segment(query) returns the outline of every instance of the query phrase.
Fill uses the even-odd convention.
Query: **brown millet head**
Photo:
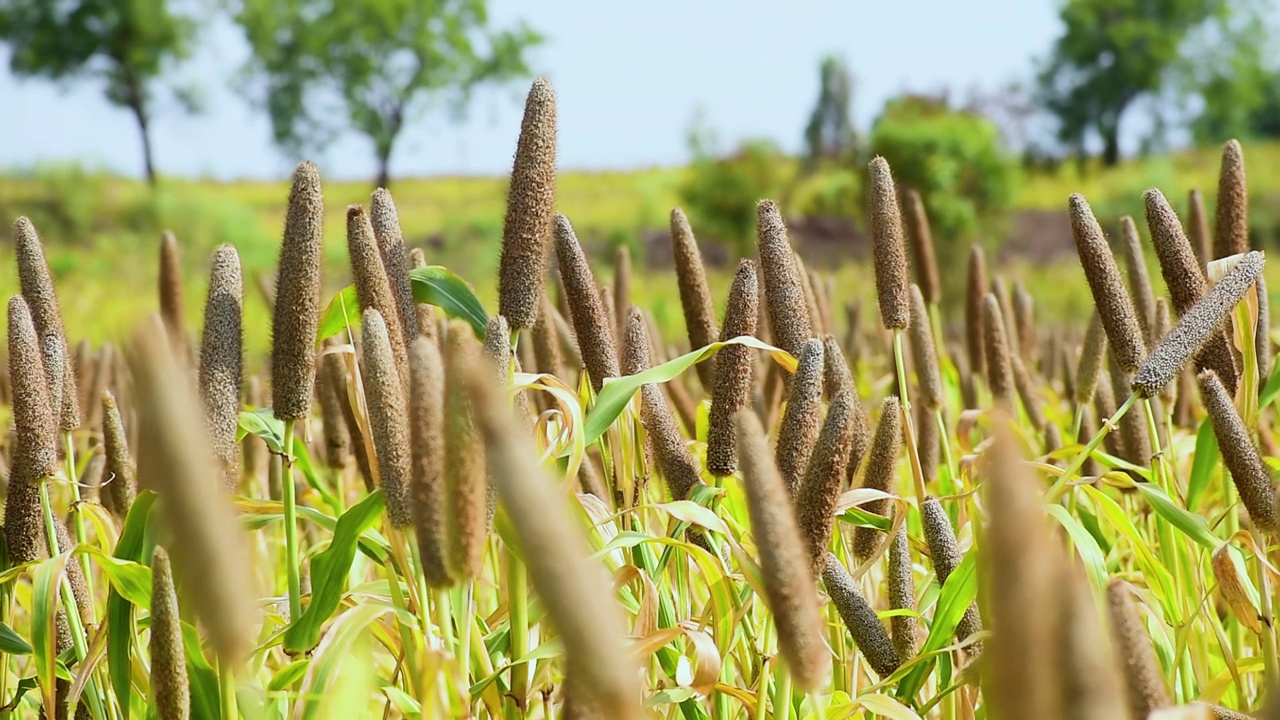
[[[1054,644],[1059,660],[1059,701],[1063,720],[1127,720],[1129,711],[1122,680],[1115,662],[1115,654],[1110,642],[1108,624],[1097,606],[1093,589],[1075,562],[1064,562],[1059,565],[1058,601],[1055,607],[1049,609],[1051,614],[1056,614],[1056,635]]]
[[[161,321],[153,315],[136,337],[139,416],[141,424],[139,479],[142,485],[161,494],[161,514],[174,544],[170,547],[183,584],[219,658],[228,663],[239,661],[253,645],[255,619],[246,550],[228,496],[224,493],[210,453],[197,401],[181,368],[162,339]]]
[[[324,342],[325,349],[320,358],[317,372],[316,393],[320,408],[324,446],[324,456],[330,468],[341,469],[352,452],[351,430],[346,422],[343,411],[344,397],[347,391],[345,383],[345,373],[341,354],[332,351],[338,344],[335,338],[329,338]]]
[[[88,391],[83,396],[81,407],[85,424],[90,427],[97,427],[101,423],[99,399],[110,383],[112,375],[115,369],[115,355],[114,346],[109,342],[104,342],[100,349],[95,362],[91,363],[92,369],[92,381]]]
[[[1208,285],[1203,270],[1203,265],[1195,256],[1175,212],[1158,189],[1149,189],[1144,195],[1147,221],[1164,280],[1176,315],[1185,315],[1208,291]],[[1225,329],[1219,329],[1217,338],[1210,338],[1195,358],[1197,369],[1213,369],[1234,394],[1239,379],[1230,339]]]
[[[915,271],[916,280],[927,303],[936,304],[940,302],[942,295],[931,230],[924,204],[920,195],[915,189],[907,189],[904,194],[906,207],[905,218],[912,255],[912,265]]]
[[[1232,397],[1212,371],[1204,371],[1197,376],[1202,402],[1211,420],[1224,463],[1229,471],[1240,498],[1255,526],[1271,535],[1280,530],[1280,511],[1277,507],[1277,494],[1268,471],[1243,421],[1235,408]]]
[[[394,365],[399,374],[402,389],[408,382],[406,341],[399,315],[398,302],[388,278],[372,227],[364,208],[359,205],[349,205],[347,211],[347,247],[356,292],[361,310],[373,309],[378,311],[389,330],[388,334]]]
[[[391,331],[382,315],[375,308],[367,308],[362,314],[362,328],[363,382],[368,408],[369,427],[374,447],[380,485],[385,497],[388,516],[395,527],[405,527],[411,524],[412,518],[408,494],[411,471],[411,457],[406,396],[400,383],[401,373],[395,364],[390,335]]]
[[[1143,621],[1135,597],[1135,590],[1130,584],[1114,577],[1107,587],[1108,613],[1116,661],[1122,672],[1131,718],[1146,717],[1153,711],[1172,706],[1173,702],[1161,671],[1146,625]]]
[[[129,450],[127,438],[115,397],[110,391],[104,391],[101,400],[103,416],[102,428],[104,453],[106,461],[103,481],[107,484],[99,491],[102,504],[119,519],[123,520],[127,516],[136,492],[136,479],[134,462]]]
[[[1249,251],[1248,223],[1248,196],[1242,148],[1237,140],[1231,139],[1224,144],[1222,150],[1217,200],[1215,210],[1213,258],[1217,259]]]
[[[69,357],[61,315],[52,278],[45,257],[42,243],[34,227],[27,217],[18,217],[13,226],[13,239],[22,297],[26,301],[34,328],[39,337],[54,335],[62,339],[65,354]],[[64,374],[62,396],[56,400],[60,410],[56,419],[59,429],[66,433],[80,426],[80,418],[76,377],[72,371]],[[46,363],[45,373],[49,374],[51,370]]]
[[[826,329],[824,324],[820,301],[818,297],[813,275],[807,269],[798,253],[794,257],[805,300],[806,309],[810,320],[810,327],[815,336],[825,333]]]
[[[1217,336],[1227,318],[1261,274],[1265,265],[1265,257],[1262,252],[1252,251],[1240,258],[1232,269],[1215,284],[1206,295],[1183,315],[1174,327],[1155,349],[1134,377],[1132,383],[1135,389],[1145,397],[1155,396],[1166,385],[1174,380],[1182,368],[1205,343]]]
[[[151,696],[156,704],[158,720],[184,720],[190,716],[190,692],[178,602],[172,575],[168,553],[158,545],[153,552],[151,561],[152,577],[150,639],[149,645],[151,664]]]
[[[827,333],[823,338],[825,356],[824,361],[824,394],[829,400],[833,400],[844,391],[856,392],[851,370],[843,352],[834,335]]]
[[[676,276],[690,349],[702,348],[717,339],[716,319],[713,303],[707,282],[704,263],[694,235],[684,212],[679,208],[674,208],[670,217],[670,229]],[[714,385],[714,358],[698,363],[696,370],[705,391],[710,392]]]
[[[858,648],[874,671],[882,678],[887,677],[899,668],[901,661],[888,634],[876,613],[864,597],[848,571],[834,554],[827,552],[825,556],[823,580],[826,591]]]
[[[463,382],[476,409],[476,417],[490,468],[502,502],[519,542],[532,584],[565,646],[566,680],[574,689],[574,694],[601,712],[600,717],[639,720],[641,691],[636,673],[625,647],[624,625],[608,577],[599,563],[591,560],[587,541],[557,484],[544,474],[529,435],[519,429],[506,400],[481,374],[462,367],[456,373],[467,376]]]
[[[444,587],[450,582],[445,559],[444,543],[445,521],[445,492],[443,484],[444,438],[444,365],[438,348],[432,340],[420,337],[410,346],[410,366],[409,421],[412,459],[411,490],[410,494],[412,514],[425,578],[430,587]]]
[[[1154,330],[1154,336],[1159,343],[1172,330],[1173,324],[1167,298],[1159,297],[1156,301],[1156,322]],[[1159,394],[1161,400],[1168,408],[1172,408],[1172,404],[1175,400],[1176,390],[1176,379],[1163,387]],[[1258,282],[1262,280],[1260,275]]]
[[[225,244],[215,250],[211,264],[210,279],[205,307],[203,335],[199,359],[199,387],[212,449],[223,471],[223,486],[229,491],[234,491],[239,477],[239,448],[236,440],[242,380],[242,314],[243,288],[239,256],[233,246]]]
[[[888,162],[878,155],[869,163],[869,201],[868,216],[873,245],[875,280],[882,322],[886,329],[905,329],[909,323],[908,272],[904,235],[896,190]]]
[[[1185,230],[1190,239],[1198,263],[1202,271],[1212,259],[1211,235],[1209,229],[1207,215],[1202,194],[1199,189],[1194,188],[1189,191],[1188,216],[1187,226]]]
[[[1013,322],[1020,345],[1017,354],[1029,363],[1034,361],[1037,350],[1037,337],[1034,313],[1034,299],[1019,280],[1015,280],[1012,289]]]
[[[1013,356],[1011,360],[1011,368],[1013,372],[1014,384],[1028,418],[1035,429],[1043,430],[1048,423],[1044,413],[1043,402],[1029,370],[1021,357]]]
[[[1123,450],[1119,457],[1138,465],[1145,466],[1150,463],[1152,456],[1151,438],[1142,412],[1125,413],[1119,424],[1119,434]],[[1119,366],[1112,355],[1108,360],[1109,377],[1115,400],[1122,402],[1133,392],[1132,378],[1124,373]]]
[[[569,220],[561,214],[556,214],[554,225],[556,249],[562,281],[570,311],[570,317],[582,356],[594,390],[599,393],[605,379],[619,377],[620,369],[612,326],[601,300],[593,274]]]
[[[1005,333],[1005,325],[998,300],[994,294],[988,293],[984,299],[983,316],[985,364],[987,372],[987,382],[995,402],[1007,412],[1014,412],[1015,408],[1014,394],[1016,390],[1013,374],[1012,362]]]
[[[760,559],[766,601],[776,623],[779,647],[797,686],[808,692],[823,686],[831,674],[831,657],[823,641],[823,624],[815,588],[815,580],[791,502],[781,476],[768,451],[768,441],[758,418],[748,409],[734,416],[738,450],[742,462],[744,483],[752,533]]]
[[[623,376],[634,375],[649,369],[652,362],[652,347],[650,343],[644,313],[637,307],[631,307],[622,328],[623,348],[621,363],[621,372]]]
[[[510,339],[510,329],[506,319],[501,315],[495,315],[490,318],[486,326],[482,347],[484,356],[492,375],[492,379],[500,386],[510,385],[510,374],[513,358]]]
[[[915,413],[916,451],[920,464],[921,475],[926,485],[937,479],[941,448],[941,435],[935,414],[921,404],[916,404],[911,407]]]
[[[615,346],[620,356],[622,351],[622,342],[623,338],[617,334],[618,328],[618,313],[614,303],[614,295],[610,286],[606,284],[599,287],[598,291],[600,302],[607,325],[608,330],[614,341]]]
[[[987,294],[987,279],[985,255],[980,245],[972,245],[969,257],[965,317],[966,340],[970,369],[973,374],[985,375],[985,349],[984,312],[983,308],[985,295]]]
[[[40,342],[27,305],[22,296],[12,296],[8,306],[8,338],[9,370],[12,399],[13,426],[16,437],[12,453],[10,481],[35,483],[57,472],[57,447],[56,443],[57,421],[52,408],[49,384],[42,358]]]
[[[759,263],[762,277],[770,329],[776,346],[794,355],[798,355],[804,342],[813,336],[812,328],[801,280],[784,222],[778,206],[771,200],[762,200],[757,205],[757,224]]]
[[[1254,341],[1259,376],[1264,384],[1270,376],[1272,367],[1272,350],[1270,337],[1269,296],[1264,275],[1260,274],[1256,279],[1258,306],[1258,315]]]
[[[540,303],[541,308],[532,330],[532,340],[534,352],[536,372],[559,376],[563,373],[560,343],[554,317],[554,309],[544,294]]]
[[[378,188],[372,193],[369,211],[369,216],[385,272],[397,305],[397,314],[406,344],[412,342],[419,333],[417,322],[417,309],[409,276],[410,262],[398,216],[398,212],[391,194],[385,188]]]
[[[616,338],[623,341],[625,326],[628,321],[631,304],[631,258],[630,249],[625,245],[620,245],[616,248],[615,255],[613,293],[614,308],[618,319]]]
[[[165,230],[161,236],[159,259],[159,305],[166,332],[178,355],[183,357],[186,351],[187,331],[185,324],[183,278],[179,247],[173,233]]]
[[[984,695],[989,699],[993,718],[1056,717],[1058,679],[1055,659],[1043,649],[1052,645],[1054,626],[1026,609],[1053,607],[1058,594],[1056,567],[1060,557],[1043,512],[1037,483],[1028,476],[1009,429],[1000,426],[994,442],[987,452],[985,478],[987,521],[980,559],[979,598],[983,600],[983,617],[993,632],[983,651],[988,672],[984,678]]]
[[[896,478],[897,465],[902,446],[901,406],[897,396],[891,394],[883,401],[881,413],[867,460],[867,469],[863,479],[863,488],[889,492]],[[870,527],[859,527],[855,529],[853,546],[855,556],[862,561],[871,556],[880,541],[881,531]],[[888,507],[888,500],[875,500],[861,505],[864,511],[884,516]]]
[[[469,371],[480,363],[480,349],[468,325],[463,320],[450,321],[444,352],[446,370],[443,401],[445,446],[443,471],[448,531],[446,552],[450,574],[457,580],[468,580],[477,576],[481,570],[484,547],[488,532],[489,510],[488,478],[484,458],[484,452],[465,382]],[[486,382],[492,384],[492,374],[484,372]]]
[[[650,383],[642,386],[640,406],[641,420],[647,432],[647,440],[653,456],[653,460],[662,474],[673,500],[684,500],[694,486],[701,483],[697,464],[687,447],[685,439],[680,433],[674,416],[659,385]],[[632,306],[627,325],[627,349],[623,372],[629,376],[649,369],[649,340],[644,317],[639,308]]]
[[[1132,217],[1124,215],[1121,220],[1122,249],[1124,254],[1131,298],[1148,348],[1157,340],[1154,335],[1155,309],[1155,297],[1146,264],[1139,233]]]
[[[706,462],[708,470],[714,475],[723,477],[733,474],[737,468],[737,459],[733,416],[741,409],[747,406],[754,381],[754,351],[741,345],[728,345],[718,353],[716,382],[712,393],[708,419]],[[747,335],[754,336],[757,328],[759,287],[754,264],[749,260],[741,260],[732,284],[721,332],[721,340]]]
[[[71,369],[64,351],[65,346],[61,339],[53,335],[47,335],[42,338],[42,346],[41,350],[43,361],[47,371],[48,389],[51,416],[56,419],[62,417],[61,407],[63,403],[64,379]]]
[[[991,292],[998,301],[1004,328],[1006,341],[1011,356],[1017,354],[1021,347],[1016,325],[1011,293],[1010,289],[1003,276],[997,275],[992,280]]]
[[[1124,372],[1133,373],[1145,358],[1145,346],[1141,329],[1135,312],[1106,239],[1088,204],[1080,194],[1073,194],[1069,200],[1071,222],[1080,261],[1113,352]]]
[[[852,450],[856,400],[851,392],[843,392],[832,401],[810,461],[794,501],[801,533],[805,540],[815,577],[820,576],[825,568],[825,558],[832,535],[836,505],[842,490]]]
[[[941,407],[943,400],[943,391],[934,339],[923,292],[919,286],[912,284],[911,289],[911,310],[910,343],[914,368],[921,393],[919,400],[931,412]]]
[[[792,379],[789,396],[776,439],[775,458],[779,472],[790,497],[794,498],[808,464],[819,433],[822,420],[822,394],[824,375],[824,358],[825,352],[822,341],[816,338],[811,338],[805,342],[800,351],[798,368]]]
[[[958,567],[963,558],[959,548],[959,544],[949,517],[939,501],[931,496],[920,503],[920,510],[922,530],[929,548],[931,560],[940,585]],[[983,628],[976,601],[970,605],[956,628],[955,637],[962,641]]]
[[[544,287],[553,213],[556,170],[557,118],[555,93],[549,80],[540,77],[535,79],[528,93],[509,186],[498,281],[499,313],[507,318],[513,329],[531,328],[536,320]]]
[[[913,571],[905,523],[890,541],[887,578],[890,609],[916,611],[917,607],[914,588]],[[891,618],[892,640],[896,651],[900,658],[913,658],[917,650],[918,621],[914,615],[896,615]]]
[[[319,315],[320,269],[323,240],[323,200],[319,173],[314,163],[302,162],[294,171],[285,224],[276,285],[277,290],[273,322],[271,365],[272,406],[275,416],[282,420],[301,420],[309,414],[315,371],[315,344]]]

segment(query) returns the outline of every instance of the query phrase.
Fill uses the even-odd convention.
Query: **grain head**
[[[239,478],[239,448],[236,440],[242,380],[242,314],[243,288],[239,256],[233,246],[224,244],[215,249],[211,263],[210,278],[205,307],[203,334],[199,359],[198,384],[213,452],[222,469],[224,487],[229,491],[234,490]]]
[[[400,381],[401,374],[395,363],[390,336],[391,329],[379,311],[369,307],[362,314],[362,336],[363,382],[368,410],[369,428],[373,443],[380,485],[385,497],[388,514],[393,525],[406,528],[412,521],[409,494],[411,459],[406,395]]]
[[[919,193],[914,189],[907,189],[904,194],[906,207],[905,218],[912,255],[912,266],[915,272],[916,281],[927,303],[936,304],[941,303],[942,295],[931,230],[924,203]]]
[[[498,280],[499,311],[514,329],[531,328],[536,319],[544,287],[554,207],[557,124],[556,97],[550,81],[540,76],[534,80],[527,97],[509,185]]]
[[[444,395],[445,391],[444,366],[439,349],[433,341],[419,336],[410,347],[410,367],[409,420],[412,470],[410,484],[411,509],[424,575],[429,587],[441,587],[449,584],[450,580],[446,564],[445,543],[446,514],[444,480]]]
[[[320,268],[323,239],[323,200],[319,173],[314,163],[302,162],[294,171],[285,224],[276,285],[277,289],[273,321],[271,367],[272,405],[275,416],[282,420],[301,420],[309,414],[315,374],[315,355],[314,348],[319,316]]]
[[[825,556],[823,582],[828,595],[858,648],[874,671],[882,678],[888,677],[900,667],[901,661],[888,634],[876,613],[858,588],[857,584],[836,556],[828,552]]]
[[[1145,344],[1136,313],[1121,279],[1119,271],[1106,239],[1088,204],[1080,194],[1073,194],[1069,201],[1071,221],[1079,258],[1113,352],[1124,372],[1134,372],[1145,357]]]
[[[931,413],[941,407],[943,400],[943,391],[935,344],[924,295],[922,289],[916,285],[911,285],[911,296],[910,344],[913,363],[921,393],[918,399]]]
[[[1235,407],[1232,397],[1212,371],[1204,371],[1197,376],[1202,402],[1211,420],[1223,462],[1230,474],[1241,501],[1255,526],[1267,533],[1274,533],[1280,530],[1280,511],[1277,507],[1277,494],[1266,466],[1263,462],[1248,430]]]
[[[1193,188],[1189,191],[1188,204],[1188,219],[1185,231],[1191,242],[1197,262],[1203,270],[1213,258],[1211,240],[1207,215],[1202,194],[1199,189]]]
[[[690,349],[701,348],[715,341],[718,337],[714,307],[708,286],[702,256],[687,218],[681,208],[674,208],[670,217],[670,231],[677,282]],[[714,357],[697,365],[696,370],[705,391],[710,392],[714,386]]]
[[[1155,341],[1154,331],[1155,315],[1155,297],[1147,269],[1138,229],[1132,217],[1125,216],[1121,218],[1121,245],[1124,255],[1129,284],[1130,295],[1147,346],[1150,347]]]
[[[135,468],[121,416],[115,397],[110,391],[105,391],[101,399],[103,422],[102,426],[104,455],[106,459],[106,465],[104,469],[104,485],[100,492],[102,504],[118,519],[122,520],[127,516],[136,492],[136,481]]]
[[[849,392],[843,392],[832,401],[812,456],[794,501],[801,533],[805,541],[814,576],[820,578],[825,568],[827,550],[832,537],[835,512],[851,456],[854,430],[856,398]]]
[[[1007,412],[1013,413],[1015,409],[1014,394],[1016,390],[1009,344],[1005,333],[1006,327],[998,300],[994,294],[988,293],[984,299],[983,316],[985,365],[987,372],[987,383],[996,404]]]
[[[784,222],[778,206],[772,200],[762,200],[757,206],[757,223],[759,264],[763,282],[769,324],[775,345],[797,356],[804,342],[814,336],[800,276]]]
[[[707,468],[714,476],[725,476],[733,474],[737,468],[737,458],[733,417],[747,405],[754,379],[754,351],[741,345],[728,345],[719,352],[715,384],[712,394],[708,420],[707,443]],[[755,266],[748,260],[742,260],[736,272],[730,292],[721,333],[721,341],[735,337],[755,335],[757,327],[759,290]]]
[[[155,704],[159,720],[186,720],[190,715],[190,691],[178,601],[167,551],[162,546],[156,546],[151,559],[152,581],[150,626],[151,696]]]
[[[882,403],[881,413],[871,446],[862,487],[891,493],[897,473],[897,466],[902,446],[901,406],[898,397],[890,394]],[[875,551],[880,541],[881,531],[870,527],[859,527],[855,529],[853,548],[855,556],[860,559],[867,559]],[[884,516],[888,508],[888,501],[881,499],[865,503],[861,506],[864,511]]]
[[[599,393],[605,379],[619,377],[620,371],[617,351],[613,336],[613,326],[602,303],[593,274],[571,224],[565,216],[556,213],[554,227],[556,249],[562,281],[574,331],[582,357],[594,390]]]
[[[968,267],[965,319],[966,344],[968,353],[970,371],[977,374],[985,374],[985,353],[984,300],[988,285],[984,250],[978,245],[973,245],[970,251]]]
[[[905,523],[892,538],[889,549],[887,580],[890,610],[907,610],[913,613],[917,610],[914,586],[913,569]],[[915,656],[917,648],[918,621],[914,615],[896,615],[891,618],[892,641],[899,658],[909,659]]]
[[[378,188],[371,195],[369,217],[387,279],[396,304],[399,329],[407,346],[419,335],[417,319],[418,311],[413,295],[410,277],[410,260],[405,244],[396,206],[390,192],[383,188]]]
[[[443,472],[448,529],[447,557],[450,574],[457,580],[472,580],[480,572],[489,522],[488,483],[483,447],[466,385],[467,375],[473,367],[481,366],[480,349],[469,326],[463,321],[455,320],[450,323],[444,350],[445,378],[443,406],[445,447]],[[489,384],[493,384],[492,373],[486,370],[483,375]]]
[[[45,256],[42,243],[34,227],[27,217],[18,217],[13,226],[13,241],[22,297],[26,302],[36,334],[41,338],[52,335],[62,339],[64,356],[69,356],[61,314],[52,277]],[[75,373],[65,373],[62,385],[62,392],[56,403],[62,409],[55,419],[60,430],[67,432],[80,425],[79,406],[75,400],[78,395]],[[45,372],[51,375],[52,369],[46,365]],[[50,404],[55,404],[51,397]]]
[[[1142,619],[1133,586],[1121,579],[1112,579],[1107,588],[1107,603],[1116,665],[1120,667],[1131,717],[1147,717],[1151,712],[1172,706],[1173,702],[1161,671],[1146,625]]]
[[[168,337],[179,357],[185,357],[187,336],[184,308],[184,287],[180,253],[176,239],[172,232],[166,230],[161,236],[159,259],[159,307]]]
[[[792,380],[786,408],[779,427],[776,443],[775,461],[789,495],[794,497],[810,460],[810,456],[817,441],[822,419],[822,395],[824,376],[824,358],[825,352],[822,341],[812,337],[804,343],[800,352],[798,368]]]
[[[1240,143],[1233,139],[1223,144],[1214,225],[1214,258],[1218,259],[1232,255],[1249,252],[1248,224],[1248,197],[1243,154]]]
[[[885,328],[905,329],[909,323],[908,273],[904,235],[896,190],[888,162],[878,156],[871,160],[869,167],[869,202],[868,217],[873,246],[876,286],[882,321]]]

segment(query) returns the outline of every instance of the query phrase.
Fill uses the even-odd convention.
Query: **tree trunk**
[[[145,175],[149,184],[154,187],[157,181],[153,158],[149,127],[149,118],[147,113],[145,96],[137,82],[131,79],[127,84],[128,98],[127,105],[133,114],[139,129],[142,143]]]
[[[378,168],[376,182],[376,188],[389,189],[389,153],[385,153],[379,152],[377,160],[378,164]]]
[[[1103,135],[1104,143],[1103,158],[1104,166],[1111,167],[1117,164],[1119,159],[1119,155],[1118,122],[1110,127],[1103,129]]]

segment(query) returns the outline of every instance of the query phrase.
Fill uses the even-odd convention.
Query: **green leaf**
[[[977,594],[977,579],[975,553],[968,553],[943,584],[935,609],[934,618],[927,637],[919,652],[921,657],[945,648],[950,642],[956,627]],[[937,661],[935,656],[919,663],[904,679],[898,690],[898,698],[913,698]]]
[[[190,623],[182,622],[182,630],[185,650],[187,658],[192,716],[193,720],[221,720],[221,700],[217,674],[204,655],[197,630]]]
[[[1046,505],[1046,511],[1060,523],[1071,538],[1084,564],[1090,580],[1095,590],[1100,593],[1105,590],[1107,583],[1107,574],[1105,562],[1105,556],[1093,535],[1074,517],[1063,506],[1056,504]]]
[[[875,528],[887,533],[892,529],[892,520],[887,517],[865,511],[857,507],[850,507],[836,517],[839,521],[858,527],[868,527]]]
[[[1146,498],[1148,502],[1157,513],[1188,537],[1212,551],[1223,542],[1213,534],[1202,517],[1177,506],[1171,498],[1161,489],[1149,483],[1136,483],[1136,487]]]
[[[415,301],[440,307],[449,317],[462,319],[468,322],[478,338],[483,338],[489,316],[471,288],[461,277],[441,266],[430,266],[411,270],[410,277],[412,290]],[[320,319],[317,332],[317,344],[338,333],[350,323],[358,325],[360,321],[360,310],[357,296],[354,286],[347,286],[331,299]]]
[[[310,661],[304,658],[290,663],[276,672],[268,686],[268,692],[283,692],[292,686],[303,677]]]
[[[130,699],[131,687],[130,678],[132,646],[135,639],[134,624],[134,606],[118,592],[113,584],[109,592],[107,603],[107,661],[111,683],[116,693],[123,720],[128,720],[131,706]],[[114,554],[117,559],[141,562],[145,556],[148,521],[151,509],[157,497],[153,491],[143,490],[138,493],[125,520]]]
[[[149,567],[133,561],[120,559],[109,556],[98,547],[89,545],[81,545],[76,547],[76,554],[84,553],[92,558],[108,578],[114,591],[119,593],[130,603],[139,607],[149,608],[151,595],[152,575]]]
[[[679,376],[698,363],[713,356],[722,348],[729,345],[740,345],[766,351],[787,370],[794,372],[796,365],[796,359],[788,353],[750,336],[740,336],[726,341],[716,342],[651,368],[643,372],[619,378],[609,378],[604,384],[586,418],[586,431],[585,444],[590,445],[600,438],[620,415],[636,392],[645,384],[667,382]]]
[[[275,417],[271,407],[264,407],[256,409],[240,411],[238,418],[237,442],[241,441],[248,435],[253,435],[263,440],[271,452],[278,455],[284,455],[284,423]],[[293,467],[302,472],[309,485],[320,494],[324,502],[336,512],[340,510],[341,505],[333,495],[331,490],[316,471],[310,459],[306,444],[301,437],[295,435],[292,445],[292,457]]]
[[[379,490],[373,492],[339,518],[329,547],[312,560],[313,587],[309,604],[300,617],[286,629],[282,643],[288,653],[308,652],[319,643],[323,626],[338,608],[360,537],[380,516],[384,507],[383,493]]]
[[[360,604],[346,611],[333,623],[317,650],[304,677],[296,716],[304,720],[321,716],[326,697],[342,671],[344,661],[353,656],[354,646],[364,629],[384,615],[393,612],[393,608],[384,605]],[[366,663],[368,659],[356,657],[352,660],[357,663]]]
[[[37,676],[42,692],[46,709],[51,710],[55,707],[55,685],[57,653],[55,624],[59,606],[59,588],[70,553],[59,554],[36,565],[33,581],[32,618],[33,649]]]
[[[1217,466],[1220,458],[1218,443],[1210,421],[1207,417],[1201,423],[1196,435],[1196,439],[1193,462],[1187,488],[1187,508],[1194,512],[1199,500],[1208,486],[1214,470]]]
[[[33,647],[6,623],[0,623],[0,651],[12,655],[27,655],[33,652]]]
[[[489,318],[487,313],[470,286],[460,277],[442,266],[429,266],[409,271],[415,301],[440,307],[449,317],[463,319],[470,323],[478,339],[483,338]]]
[[[1277,364],[1262,390],[1259,397],[1259,407],[1263,408],[1275,400],[1280,393],[1280,364]]]
[[[1089,485],[1083,485],[1086,494],[1097,506],[1105,523],[1128,539],[1133,548],[1138,563],[1149,584],[1161,602],[1168,619],[1177,620],[1180,616],[1175,604],[1174,581],[1168,568],[1156,559],[1146,538],[1137,529],[1119,504],[1100,490]]]

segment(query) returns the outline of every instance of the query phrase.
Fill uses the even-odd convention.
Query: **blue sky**
[[[1050,0],[894,0],[890,2],[819,0],[649,0],[645,2],[588,2],[584,0],[492,0],[491,15],[498,24],[524,19],[547,36],[549,42],[532,56],[535,70],[552,78],[559,97],[561,168],[620,169],[681,163],[689,159],[685,135],[698,111],[726,146],[743,137],[768,136],[790,149],[798,149],[805,120],[817,92],[818,60],[828,52],[843,55],[856,76],[855,121],[865,128],[888,97],[901,91],[949,88],[961,95],[975,85],[991,90],[1010,80],[1028,77],[1057,34],[1056,4]],[[206,113],[192,117],[162,108],[152,124],[157,165],[164,174],[228,178],[284,176],[292,164],[271,145],[268,121],[230,87],[248,51],[236,27],[220,20],[209,26],[195,57],[180,69],[183,76],[199,81],[207,100]],[[20,81],[8,74],[6,57],[0,69],[0,167],[23,167],[40,162],[76,160],[133,176],[141,173],[140,145],[131,116],[107,104],[94,81],[59,87],[40,81]],[[524,88],[478,92],[466,121],[454,126],[442,115],[422,117],[407,130],[392,161],[392,175],[499,174],[509,170]],[[349,133],[317,158],[330,177],[365,178],[375,173],[370,146],[362,137]]]

